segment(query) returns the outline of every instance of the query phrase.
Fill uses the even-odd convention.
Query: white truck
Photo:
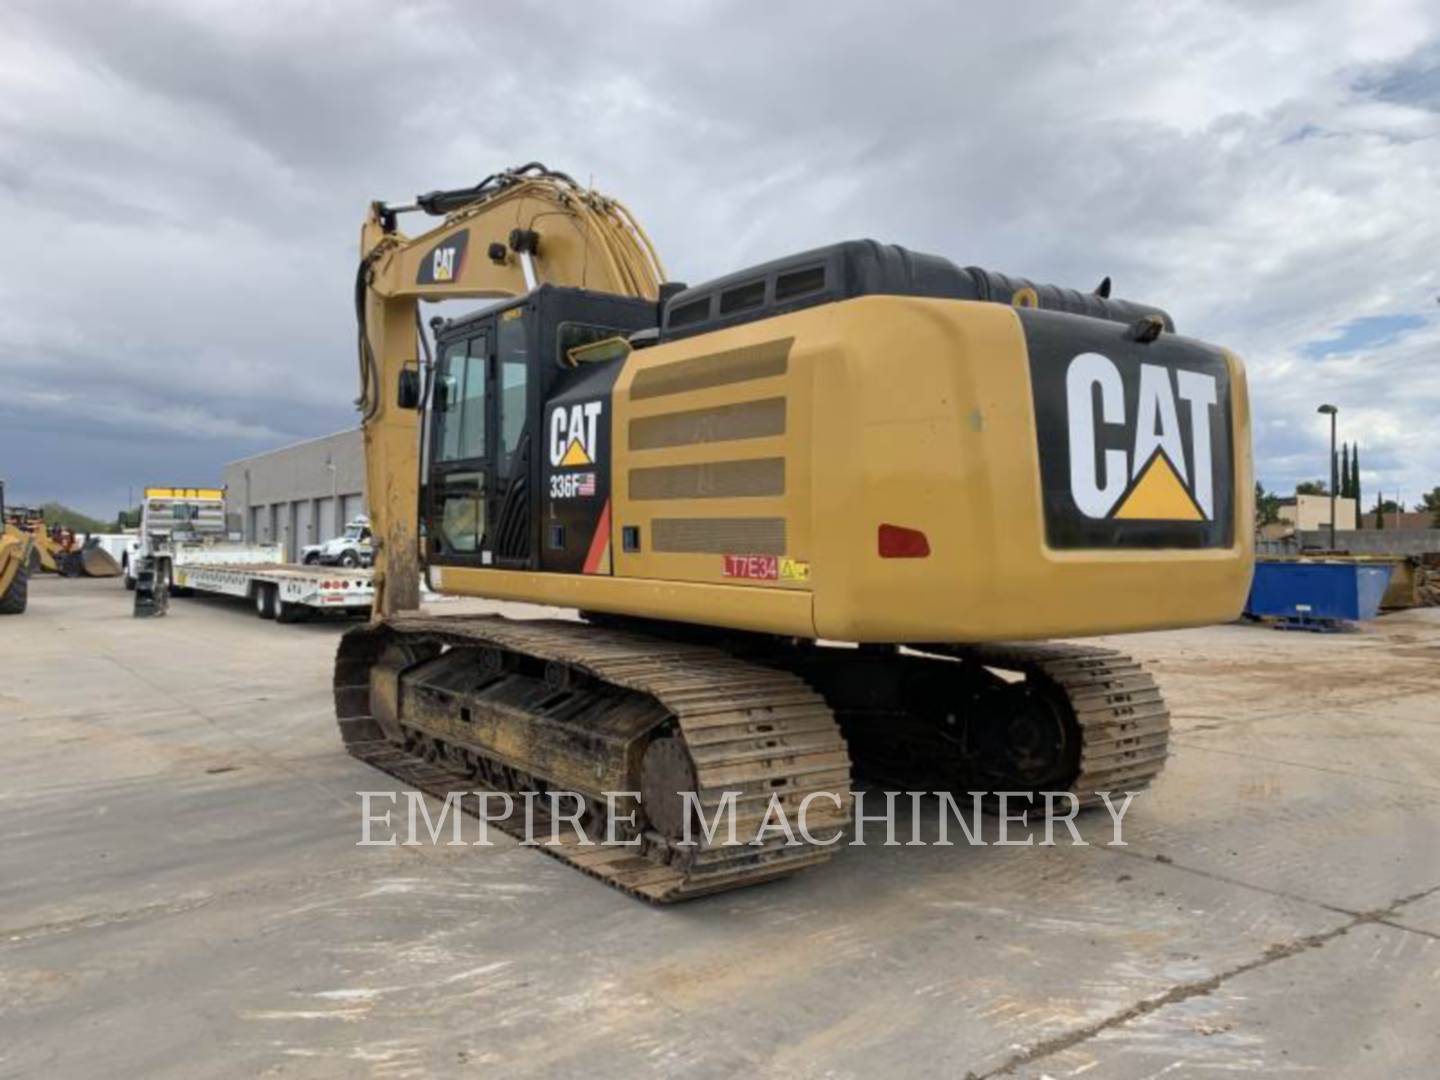
[[[372,534],[368,517],[361,514],[348,523],[342,535],[321,543],[304,547],[301,552],[302,562],[307,565],[314,564],[329,566],[358,567],[371,565],[373,561]]]
[[[136,615],[163,614],[170,595],[182,596],[200,592],[246,599],[260,617],[288,623],[316,613],[368,614],[374,601],[373,574],[368,568],[286,564],[281,544],[247,544],[225,534],[224,489],[146,488],[136,545],[125,555],[126,588],[135,589],[139,579],[146,595],[137,599]]]
[[[160,556],[178,545],[218,541],[225,537],[224,488],[145,487],[137,532],[120,556],[125,588],[133,591],[136,587],[141,565],[147,558]]]

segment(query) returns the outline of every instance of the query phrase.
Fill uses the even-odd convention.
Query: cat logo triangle
[[[1157,450],[1114,514],[1113,518],[1129,520],[1160,520],[1205,521],[1204,515],[1178,476],[1164,453]]]
[[[572,439],[564,455],[559,463],[559,467],[565,467],[584,466],[593,464],[592,460],[579,439]]]

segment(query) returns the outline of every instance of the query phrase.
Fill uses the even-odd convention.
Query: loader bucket
[[[123,572],[120,565],[108,552],[97,544],[89,541],[78,554],[80,567],[85,577],[106,578],[118,576]]]

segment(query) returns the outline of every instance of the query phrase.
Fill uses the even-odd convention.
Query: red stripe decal
[[[594,574],[600,572],[601,560],[609,545],[611,510],[610,500],[608,498],[604,505],[583,566],[583,574]]]

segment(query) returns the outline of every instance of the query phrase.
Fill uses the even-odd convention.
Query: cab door
[[[436,562],[488,565],[489,496],[493,486],[490,445],[490,385],[491,328],[483,324],[472,327],[467,335],[444,343],[438,357],[430,404],[429,479],[427,486],[427,519],[430,556]]]
[[[483,319],[467,321],[462,334],[446,341],[440,349],[432,393],[427,522],[431,561],[471,566],[525,569],[532,568],[532,471],[534,456],[529,444],[532,383],[524,307],[514,307]]]

